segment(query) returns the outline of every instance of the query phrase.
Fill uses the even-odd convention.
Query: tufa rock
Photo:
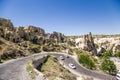
[[[29,27],[24,27],[24,31],[30,33],[34,35],[43,36],[45,35],[45,31],[41,28],[33,26],[27,26]]]
[[[97,52],[94,42],[91,32],[88,34],[83,36],[84,40],[84,50],[92,52],[93,55],[97,55]]]
[[[50,34],[49,38],[53,39],[58,43],[62,43],[66,42],[67,39],[66,38],[62,33],[56,32],[52,32],[54,33]]]
[[[7,38],[6,35],[13,32],[14,31],[14,27],[12,23],[9,19],[0,18],[0,36],[6,38]]]
[[[31,41],[33,43],[42,45],[40,44],[42,44],[49,41],[48,39],[53,40],[57,43],[63,43],[67,41],[67,39],[63,34],[56,32],[51,33],[53,34],[46,34],[44,30],[41,28],[33,26],[21,27],[22,26],[18,27],[14,28],[14,27],[11,21],[7,19],[1,18],[0,19],[0,36],[7,40],[17,43],[21,43],[23,39],[24,40]]]
[[[41,28],[33,26],[29,26],[27,27],[20,27],[16,28],[16,32],[19,36],[25,40],[28,40],[36,44],[42,44],[44,40],[45,31]]]
[[[120,52],[120,44],[115,44],[113,48],[113,53],[115,53]]]
[[[4,28],[2,29],[8,29],[6,30],[13,31],[14,29],[14,27],[12,23],[9,19],[0,18],[0,27]]]

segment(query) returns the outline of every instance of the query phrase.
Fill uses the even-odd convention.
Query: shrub
[[[76,42],[70,41],[69,40],[68,45],[71,47],[75,47],[76,46],[75,43]]]
[[[73,55],[73,51],[70,47],[68,50],[68,54]]]
[[[57,44],[47,44],[42,46],[42,50],[48,52],[53,51],[57,52],[61,52],[61,46]]]
[[[4,42],[0,40],[0,45],[4,44]]]
[[[83,52],[79,49],[77,48],[74,49],[74,50],[77,55],[78,55]]]
[[[105,59],[102,63],[100,68],[105,72],[111,74],[115,74],[117,70],[115,65],[114,62],[108,59]]]
[[[107,59],[112,56],[113,51],[112,48],[110,50],[106,51],[105,50],[102,56],[104,59]]]
[[[36,47],[31,48],[31,46],[28,50],[32,53],[38,53],[42,51],[38,48]]]
[[[95,63],[90,56],[89,58],[89,56],[90,55],[84,54],[80,54],[78,60],[79,58],[79,62],[82,64],[84,64],[82,65],[89,69],[96,69]]]
[[[32,79],[35,79],[38,74],[36,73],[32,64],[32,60],[30,63],[29,61],[26,65],[26,69],[29,75]]]
[[[115,57],[119,57],[120,59],[120,52],[117,52],[115,55]]]

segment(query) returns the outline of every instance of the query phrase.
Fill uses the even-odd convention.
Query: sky
[[[60,32],[66,35],[81,35],[89,33],[87,32],[91,32],[94,34],[120,34],[120,0],[0,0],[0,17],[2,18],[6,18],[11,20],[15,27],[23,26],[27,26],[31,25],[42,28],[48,33],[52,33],[54,31]]]

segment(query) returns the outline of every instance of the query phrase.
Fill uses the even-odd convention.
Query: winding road
[[[88,76],[90,76],[96,78],[100,80],[116,80],[114,76],[106,75],[107,74],[102,74],[95,72],[92,71],[84,68],[78,64],[79,63],[72,58],[73,57],[65,58],[65,55],[61,53],[56,53],[52,52],[54,53],[50,52],[51,53],[47,52],[49,53],[41,53],[35,54],[30,56],[17,59],[11,60],[7,62],[0,64],[0,80],[31,80],[28,75],[26,71],[25,66],[27,62],[40,56],[48,55],[52,55],[58,58],[61,56],[62,56],[66,59],[62,60],[62,61],[66,67],[67,66],[69,68],[68,64],[71,63],[73,63],[76,67],[76,69],[73,69],[73,71],[79,73],[77,74],[82,74]]]

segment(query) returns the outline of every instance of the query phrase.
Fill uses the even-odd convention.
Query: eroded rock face
[[[113,53],[120,52],[120,42],[119,44],[115,44],[115,46],[113,48]]]
[[[98,54],[100,53],[103,48],[107,51],[111,49],[113,50],[113,54],[117,53],[115,52],[120,52],[120,37],[108,37],[104,38],[106,37],[102,38],[99,38],[95,37],[94,40],[94,45],[96,46]],[[78,38],[75,40],[76,42],[77,47],[80,48],[87,50],[88,49],[87,45],[84,44],[88,42],[85,41],[86,40],[84,39],[89,40],[87,39],[85,37],[83,38]],[[91,41],[87,41],[89,42]]]
[[[10,31],[13,31],[14,29],[14,27],[12,23],[9,19],[0,18],[0,26],[1,28],[6,29]]]
[[[26,39],[24,40],[29,40],[33,42],[34,43],[39,44],[43,44],[44,41],[48,39],[52,39],[56,41],[56,43],[64,43],[66,40],[65,36],[63,34],[56,32],[54,32],[50,34],[46,34],[44,30],[41,28],[36,27],[32,26],[27,26],[29,27],[20,27],[16,29],[16,34],[17,32],[20,37]]]
[[[7,19],[1,18],[0,19],[0,36],[5,38],[6,40],[8,36],[8,35],[12,34],[14,31],[14,27],[11,21]]]
[[[15,33],[15,29],[12,23],[9,19],[0,18],[0,36],[7,40],[14,42],[18,42],[20,39],[19,35]]]
[[[50,34],[49,38],[52,39],[53,39],[58,43],[62,43],[66,42],[66,40],[65,36],[61,33],[57,32],[52,32],[54,33]]]
[[[26,27],[20,27],[16,28],[16,33],[22,38],[26,40],[32,41],[33,43],[38,44],[42,44],[44,40],[45,31],[41,28],[33,26],[30,26]]]
[[[57,43],[62,43],[66,42],[67,39],[66,38],[63,34],[58,32],[54,32],[50,34],[46,34],[44,30],[45,29],[43,29],[39,27],[32,26],[22,27],[21,26],[19,27],[14,28],[14,27],[11,21],[7,19],[0,18],[0,36],[7,40],[17,43],[21,42],[23,40],[27,40],[32,42],[36,44],[43,44],[44,42],[48,42],[45,40],[51,39],[49,40],[53,40]]]
[[[79,45],[76,47],[80,48],[84,49],[83,50],[91,52],[93,55],[97,55],[97,51],[96,48],[93,37],[92,36],[91,31],[90,33],[83,36],[83,38],[80,38],[75,40],[77,45]]]
[[[22,38],[26,37],[25,36],[25,34],[24,27],[23,27],[19,26],[21,27],[16,27],[16,28],[15,32]]]
[[[98,46],[98,48],[102,48],[101,47],[105,49],[105,50],[109,50],[112,49],[113,50],[113,54],[120,51],[120,38],[118,37],[112,37],[108,38],[99,38],[97,39],[96,37],[95,42]]]
[[[24,31],[30,33],[34,35],[43,36],[45,35],[45,31],[41,28],[33,26],[27,26],[29,27],[24,27]]]
[[[20,27],[16,28],[16,32],[21,38],[25,38],[25,39],[29,40],[33,38],[35,37],[33,36],[44,36],[45,35],[45,31],[41,28],[40,28],[33,26],[29,26],[27,27]]]
[[[89,34],[85,35],[84,36],[84,42],[85,46],[84,49],[88,51],[91,51],[93,55],[97,55],[97,52],[94,42],[91,32]]]
[[[33,40],[32,41],[33,43],[38,44],[42,44],[46,41],[45,40],[44,36],[34,36]]]

